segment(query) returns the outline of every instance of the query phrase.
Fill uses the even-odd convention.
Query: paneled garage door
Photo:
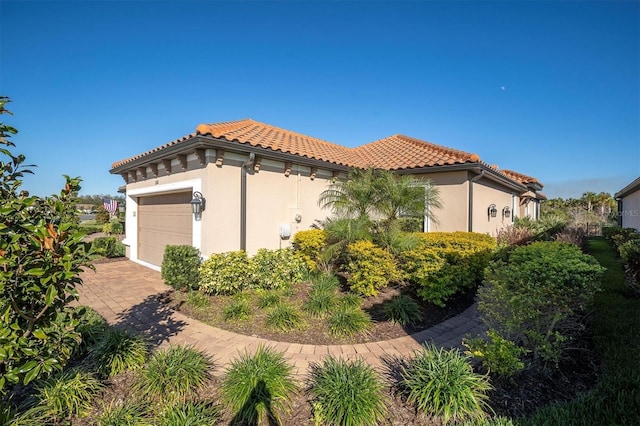
[[[192,245],[192,216],[190,203],[191,199],[191,192],[181,192],[168,194],[139,197],[138,202],[138,259],[157,266],[161,266],[165,245]]]

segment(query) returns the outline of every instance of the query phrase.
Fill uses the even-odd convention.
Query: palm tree
[[[353,218],[358,218],[369,217],[372,212],[377,201],[378,194],[374,185],[375,177],[375,171],[372,167],[367,169],[354,169],[349,172],[348,177],[346,181],[337,181],[331,184],[329,188],[324,191],[320,194],[319,203],[320,207],[325,208],[331,208],[335,215]]]
[[[415,178],[411,176],[407,175],[398,176],[394,173],[389,171],[382,171],[376,180],[376,189],[379,194],[377,204],[373,207],[383,218],[386,222],[390,223],[396,221],[400,216],[417,217],[421,217],[426,216],[432,220],[436,220],[433,210],[442,206],[439,196],[439,190],[435,187],[430,179]]]

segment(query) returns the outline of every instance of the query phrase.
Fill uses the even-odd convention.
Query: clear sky
[[[0,1],[0,6],[0,94],[11,97],[13,117],[3,119],[18,128],[17,150],[38,166],[35,176],[25,179],[25,189],[42,196],[59,191],[65,174],[84,178],[82,194],[115,194],[123,179],[108,172],[113,162],[136,155],[194,131],[198,124],[248,118],[352,147],[398,133],[478,154],[485,162],[537,177],[550,197],[579,197],[584,191],[616,192],[640,175],[640,2],[636,1],[311,2],[114,1]]]

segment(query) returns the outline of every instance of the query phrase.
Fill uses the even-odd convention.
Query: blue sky
[[[355,146],[398,133],[478,154],[483,161],[539,178],[550,197],[579,197],[585,190],[615,192],[640,175],[640,1],[470,2],[342,2],[72,1],[0,1],[0,94],[11,97],[14,116],[2,118],[19,129],[16,152],[25,153],[28,162],[38,164],[35,175],[25,180],[25,188],[40,196],[60,191],[64,174],[83,177],[83,194],[115,194],[123,179],[108,173],[112,163],[145,151],[192,132],[197,124],[251,118],[347,146]]]

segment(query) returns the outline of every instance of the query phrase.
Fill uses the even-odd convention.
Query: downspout
[[[241,201],[240,224],[240,250],[247,252],[246,251],[246,237],[247,215],[247,167],[252,166],[255,160],[255,153],[250,153],[249,159],[242,164],[241,169],[241,192],[240,194],[241,198],[240,203]]]
[[[469,201],[468,206],[469,204],[468,219],[468,232],[473,232],[473,184],[482,178],[485,174],[485,170],[480,170],[481,173],[469,180]]]

